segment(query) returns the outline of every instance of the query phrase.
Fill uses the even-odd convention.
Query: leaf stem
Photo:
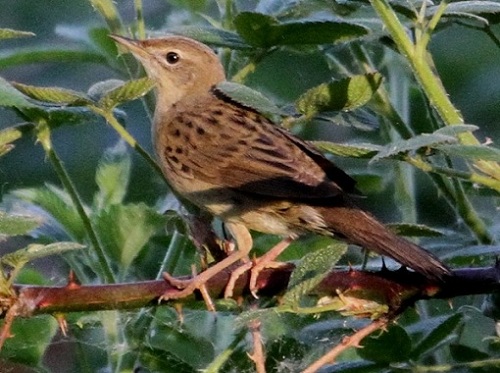
[[[154,159],[118,121],[111,111],[102,109],[102,108],[95,106],[90,106],[90,109],[96,113],[104,118],[119,135],[122,139],[134,149],[163,179],[164,177],[160,167]]]
[[[52,145],[50,129],[48,125],[45,121],[40,120],[37,126],[37,139],[41,144],[61,182],[69,195],[75,207],[98,258],[98,262],[104,279],[107,283],[114,283],[115,281],[114,275],[109,264],[104,250],[93,227],[90,219],[86,212],[82,202],[72,181],[64,166],[54,149]]]
[[[382,20],[401,53],[406,57],[415,75],[432,106],[437,112],[442,119],[445,125],[455,125],[464,124],[463,118],[460,112],[454,107],[439,78],[435,73],[433,69],[434,65],[431,56],[426,51],[430,36],[446,7],[446,1],[442,2],[437,11],[431,20],[427,25],[425,32],[415,45],[408,36],[404,27],[389,4],[387,0],[371,0],[372,5]],[[473,162],[478,169],[496,179],[500,180],[500,165],[495,162],[478,160],[480,161]],[[480,145],[478,139],[470,132],[465,132],[458,135],[460,142],[465,145]]]

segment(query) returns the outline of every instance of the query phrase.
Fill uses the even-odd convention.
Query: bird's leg
[[[237,280],[242,274],[249,270],[250,270],[250,281],[249,285],[250,291],[255,298],[258,298],[256,294],[257,290],[257,281],[259,273],[266,268],[275,268],[283,265],[274,261],[294,240],[295,236],[289,236],[281,241],[262,256],[244,264],[233,271],[225,291],[224,296],[226,298],[232,297],[232,291]]]
[[[165,300],[182,298],[191,295],[194,291],[198,289],[214,276],[238,261],[248,257],[248,254],[252,247],[253,241],[248,229],[243,225],[235,223],[226,223],[226,225],[237,244],[238,248],[237,250],[233,252],[226,258],[192,278],[188,280],[177,280],[167,273],[163,274],[164,279],[174,286],[180,289],[180,291],[172,292],[166,292],[160,297],[160,301]]]

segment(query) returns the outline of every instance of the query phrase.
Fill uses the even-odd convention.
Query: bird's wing
[[[196,137],[191,139],[184,145],[190,148],[189,157],[185,161],[195,177],[214,185],[239,190],[243,192],[278,198],[309,199],[327,198],[355,191],[354,180],[337,167],[312,146],[294,136],[285,130],[275,126],[260,114],[246,108],[217,99],[213,99],[184,111],[179,112],[176,120],[189,121],[196,129],[193,133]],[[178,116],[189,116],[188,120]]]

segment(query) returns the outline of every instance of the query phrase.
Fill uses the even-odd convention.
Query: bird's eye
[[[168,52],[165,57],[167,62],[167,63],[172,64],[176,64],[180,59],[180,57],[178,53],[174,52]]]

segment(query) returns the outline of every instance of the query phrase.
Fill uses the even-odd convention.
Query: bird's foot
[[[174,291],[169,290],[160,296],[159,301],[163,301],[184,298],[193,294],[197,290],[199,290],[209,311],[215,311],[215,307],[205,285],[208,279],[203,272],[200,274],[195,274],[193,269],[193,276],[191,279],[181,280],[172,276],[166,272],[162,274],[164,280],[178,290]]]
[[[224,293],[224,298],[231,298],[233,295],[233,291],[237,280],[246,272],[250,270],[250,275],[249,288],[252,295],[256,298],[258,298],[257,294],[258,288],[257,283],[258,277],[261,271],[266,268],[275,268],[280,266],[283,264],[275,261],[276,257],[287,248],[294,238],[295,237],[287,237],[281,241],[265,254],[262,256],[251,261],[245,263],[233,271],[232,272]]]
[[[231,298],[233,295],[233,291],[237,281],[242,275],[248,271],[250,271],[249,288],[250,292],[254,298],[258,299],[257,293],[261,286],[258,285],[258,278],[262,270],[272,268],[278,268],[286,264],[281,262],[273,261],[261,260],[261,258],[257,258],[240,266],[233,271],[224,292],[224,298]]]

